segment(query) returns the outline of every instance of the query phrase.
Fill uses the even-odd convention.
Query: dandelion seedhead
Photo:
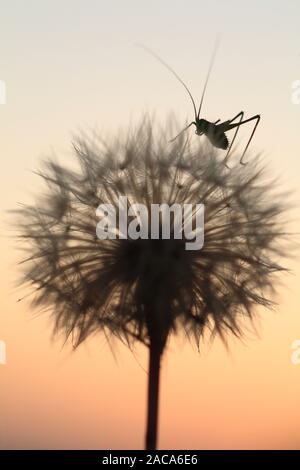
[[[24,276],[21,282],[33,285],[35,306],[49,307],[54,320],[55,331],[63,331],[77,346],[90,335],[99,331],[109,332],[128,342],[138,340],[147,345],[155,341],[162,352],[171,333],[183,331],[199,341],[206,331],[225,337],[227,331],[240,337],[244,318],[253,319],[254,309],[259,305],[270,307],[276,274],[283,269],[279,264],[282,236],[281,217],[284,207],[272,189],[272,185],[258,159],[244,167],[237,164],[228,170],[212,148],[201,144],[197,138],[192,142],[179,137],[173,144],[168,144],[164,131],[153,129],[150,120],[122,139],[112,139],[107,144],[95,138],[78,138],[72,146],[80,169],[68,169],[52,159],[46,161],[40,174],[47,184],[48,190],[36,200],[36,204],[18,210],[18,226],[28,254],[24,262]],[[201,250],[185,250],[185,239],[119,239],[99,239],[96,235],[97,218],[96,211],[99,204],[111,204],[118,210],[119,196],[126,196],[130,204],[141,203],[149,207],[153,204],[205,204],[204,245]]]

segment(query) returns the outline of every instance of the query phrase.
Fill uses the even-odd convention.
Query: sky
[[[236,1],[157,1],[31,0],[0,0],[0,80],[6,84],[6,104],[0,104],[0,192],[1,227],[0,232],[0,340],[6,343],[6,365],[0,364],[0,449],[98,448],[125,449],[142,448],[146,415],[147,351],[139,346],[133,353],[117,342],[112,350],[100,334],[74,353],[60,341],[51,340],[51,324],[47,316],[37,315],[26,302],[17,302],[19,294],[14,287],[19,274],[16,264],[20,257],[13,234],[8,227],[8,211],[38,192],[39,181],[32,171],[38,168],[43,157],[54,154],[64,163],[71,160],[70,146],[72,137],[83,130],[97,129],[100,133],[116,135],[131,123],[138,122],[144,112],[151,112],[162,122],[172,111],[183,124],[192,117],[192,107],[186,92],[170,73],[136,44],[145,44],[163,57],[188,84],[196,100],[200,98],[216,35],[221,33],[221,41],[203,106],[203,116],[209,120],[230,119],[243,109],[246,118],[260,113],[261,121],[251,146],[252,152],[262,152],[273,174],[279,176],[284,189],[292,192],[294,204],[291,218],[294,229],[299,231],[300,140],[299,136],[300,104],[292,103],[292,84],[300,78],[300,1],[255,0],[247,3]],[[228,352],[218,340],[198,354],[196,347],[179,339],[172,340],[163,361],[160,411],[159,448],[229,449],[234,448],[300,448],[300,365],[291,363],[292,342],[300,338],[299,257],[293,255],[288,267],[292,270],[280,288],[276,312],[261,311],[257,331],[242,343],[231,339]],[[249,134],[250,128],[241,129],[241,143]]]

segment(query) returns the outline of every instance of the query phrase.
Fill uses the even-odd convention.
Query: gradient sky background
[[[116,132],[130,121],[135,123],[145,110],[155,111],[158,119],[164,119],[172,109],[183,122],[192,116],[192,108],[183,88],[164,68],[134,44],[140,41],[155,50],[170,63],[189,85],[196,99],[200,95],[216,35],[222,32],[222,40],[204,104],[203,113],[207,119],[228,119],[243,109],[248,117],[260,112],[262,120],[252,145],[252,150],[263,151],[274,175],[280,175],[284,188],[293,190],[296,209],[293,213],[294,226],[299,232],[300,174],[300,107],[291,103],[292,82],[300,78],[300,4],[298,0],[276,1],[163,1],[27,0],[0,0],[0,79],[7,83],[7,105],[0,105],[1,210],[0,337],[7,345],[7,366],[0,365],[0,449],[73,448],[143,448],[147,375],[143,369],[147,366],[146,350],[138,347],[134,355],[116,342],[116,359],[102,336],[96,337],[73,354],[59,342],[50,342],[51,325],[45,316],[34,318],[27,303],[17,303],[19,294],[12,288],[17,277],[15,243],[7,228],[7,209],[16,207],[17,201],[28,201],[28,193],[37,191],[40,181],[29,171],[37,168],[42,157],[54,151],[62,161],[70,160],[70,139],[80,129],[97,128],[105,132]],[[291,343],[300,337],[299,258],[288,264],[294,272],[279,293],[277,313],[263,311],[258,326],[259,336],[252,335],[245,343],[230,341],[230,353],[217,341],[199,355],[196,348],[179,340],[172,341],[163,362],[160,410],[159,447],[164,448],[300,448],[300,367],[291,363]]]

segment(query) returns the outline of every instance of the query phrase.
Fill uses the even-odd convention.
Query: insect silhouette
[[[204,135],[208,138],[211,144],[218,149],[227,150],[227,152],[223,162],[227,167],[227,162],[233,145],[241,125],[248,123],[252,121],[256,121],[252,132],[240,159],[240,164],[244,165],[246,164],[243,159],[254,135],[260,120],[260,115],[256,115],[244,120],[244,111],[241,111],[231,119],[221,122],[220,118],[214,123],[200,117],[200,115],[207,86],[216,54],[218,43],[217,41],[214,49],[203,89],[198,111],[196,107],[195,101],[189,89],[185,83],[175,71],[162,59],[154,52],[150,49],[142,44],[137,45],[142,48],[154,57],[174,75],[179,82],[183,85],[189,96],[193,105],[195,120],[189,124],[178,134],[174,138],[169,141],[172,142],[193,125],[196,127],[195,134],[199,136]],[[233,129],[236,129],[231,143],[230,143],[225,133]]]

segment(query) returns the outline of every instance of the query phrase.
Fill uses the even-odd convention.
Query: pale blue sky
[[[300,4],[298,0],[241,2],[237,1],[123,1],[68,0],[60,1],[5,1],[1,0],[0,31],[0,79],[5,80],[7,88],[7,105],[0,108],[1,152],[10,155],[7,169],[9,177],[23,180],[22,168],[32,166],[43,152],[47,152],[50,146],[59,150],[60,146],[67,147],[71,133],[81,127],[98,125],[102,129],[113,131],[128,122],[130,116],[134,121],[145,110],[154,110],[161,119],[172,109],[182,121],[192,116],[191,105],[185,91],[165,69],[143,51],[135,47],[135,43],[141,42],[152,48],[171,64],[189,85],[197,101],[199,97],[216,35],[222,33],[222,42],[213,71],[202,113],[209,119],[228,119],[243,109],[247,115],[262,114],[262,121],[254,142],[254,149],[265,150],[280,166],[283,152],[291,167],[297,163],[300,147],[298,133],[300,106],[291,105],[291,82],[300,78],[300,37],[299,30]]]

